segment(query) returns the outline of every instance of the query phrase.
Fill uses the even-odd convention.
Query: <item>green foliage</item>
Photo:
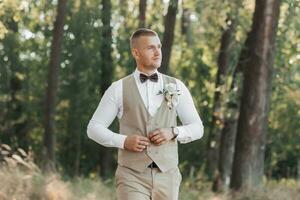
[[[300,105],[299,103],[300,95],[299,91],[300,85],[299,71],[300,67],[300,47],[299,49],[300,36],[299,32],[300,28],[299,13],[300,5],[300,1],[284,1],[281,7],[281,13],[278,30],[276,58],[274,67],[272,93],[269,120],[269,132],[267,146],[267,152],[266,157],[267,161],[266,171],[268,175],[278,178],[281,177],[294,177],[298,175],[297,168],[299,164],[300,151],[300,122]]]

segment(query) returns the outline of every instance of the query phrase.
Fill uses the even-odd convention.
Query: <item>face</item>
[[[148,70],[153,70],[159,68],[161,64],[162,59],[161,52],[161,44],[160,39],[156,36],[142,36],[137,39],[136,43],[135,48],[132,48],[132,52],[135,59],[139,67]]]

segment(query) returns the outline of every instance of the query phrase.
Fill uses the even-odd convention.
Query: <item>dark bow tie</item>
[[[140,79],[141,83],[143,83],[149,79],[150,81],[157,82],[158,81],[158,77],[157,73],[155,73],[149,76],[146,75],[141,73],[140,75]]]

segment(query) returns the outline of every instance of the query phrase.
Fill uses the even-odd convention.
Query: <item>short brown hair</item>
[[[132,48],[137,38],[141,37],[142,36],[158,36],[158,34],[154,31],[150,29],[144,28],[140,28],[138,29],[131,35],[130,40],[130,47]]]

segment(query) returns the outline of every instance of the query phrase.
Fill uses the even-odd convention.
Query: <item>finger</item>
[[[154,142],[160,138],[161,138],[161,135],[156,135],[152,137],[151,140],[153,142]]]
[[[158,138],[152,141],[152,142],[157,144],[158,143],[161,141],[161,138]]]
[[[149,142],[149,139],[147,137],[141,136],[139,137],[139,141]]]
[[[150,134],[153,135],[161,133],[161,129],[160,128],[150,131],[149,136]]]
[[[164,141],[166,139],[164,138],[159,138],[153,142],[157,143],[155,144],[158,144]]]
[[[134,150],[140,152],[144,150],[144,148],[140,146],[136,146]]]
[[[145,149],[147,147],[144,145],[137,145],[136,147],[139,149]]]
[[[139,141],[138,144],[141,145],[147,146],[151,143],[143,141]]]
[[[149,139],[152,140],[152,138],[160,134],[157,132],[151,132],[149,135]]]
[[[162,145],[166,143],[166,140],[164,140],[158,143],[156,144],[158,145]]]

